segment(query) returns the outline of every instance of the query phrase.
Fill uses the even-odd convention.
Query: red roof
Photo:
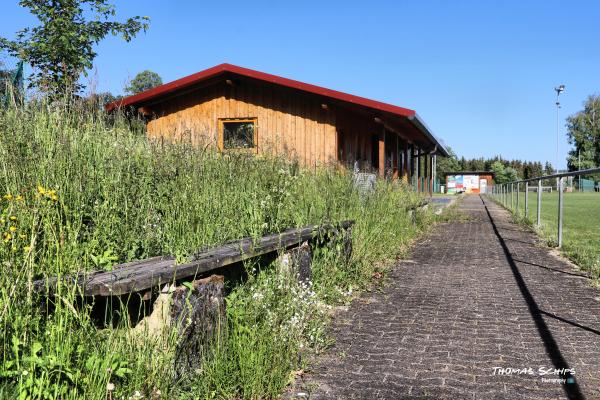
[[[131,96],[110,103],[105,106],[106,111],[110,111],[123,106],[140,106],[147,101],[154,100],[166,95],[172,94],[212,78],[227,74],[233,74],[270,83],[337,100],[362,106],[375,110],[386,112],[409,119],[415,127],[428,137],[431,141],[442,154],[447,156],[447,152],[443,145],[439,142],[419,117],[414,110],[409,109],[337,91],[266,73],[225,63],[219,65]]]
[[[125,98],[106,105],[106,110],[110,111],[120,106],[125,106],[134,105],[159,97],[163,95],[172,93],[205,80],[227,73],[231,73],[250,78],[272,83],[278,85],[351,103],[382,111],[385,111],[405,117],[412,117],[416,114],[414,110],[409,109],[337,91],[310,84],[229,64],[225,63],[205,70]]]

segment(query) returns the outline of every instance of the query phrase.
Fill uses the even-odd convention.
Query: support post
[[[514,185],[512,182],[510,185],[510,209],[513,210],[514,210]]]
[[[426,152],[423,156],[423,177],[422,192],[424,193],[428,192],[429,181],[428,176],[429,178],[429,158],[427,153]]]
[[[415,155],[415,172],[414,174],[416,178],[416,182],[415,187],[417,192],[421,191],[420,190],[420,152],[418,148]]]
[[[403,168],[403,179],[407,184],[409,181],[409,176],[410,176],[408,160],[409,160],[409,147],[408,142],[404,141],[404,147]]]
[[[516,183],[516,215],[519,216],[520,214],[519,200],[520,182]]]
[[[536,225],[538,229],[541,228],[541,215],[542,195],[542,182],[541,178],[538,182],[537,199],[537,220]]]
[[[399,142],[398,137],[397,135],[393,135],[392,154],[392,160],[391,160],[393,175],[392,173],[393,180],[397,180],[399,176]]]
[[[529,205],[528,200],[529,186],[529,182],[526,182],[525,185],[525,206],[524,215],[526,219],[528,218],[529,214]]]
[[[559,191],[558,214],[558,248],[562,247],[563,231],[563,208],[564,194],[563,192],[564,178],[559,178],[559,182],[558,187]]]
[[[378,154],[379,158],[378,162],[379,176],[383,178],[385,177],[385,128],[382,128],[382,132],[380,133],[379,138],[378,144],[379,148]]]
[[[432,173],[433,171],[433,176],[434,192],[436,188],[436,186],[435,188],[437,181],[437,154],[434,154],[433,157],[433,166]]]

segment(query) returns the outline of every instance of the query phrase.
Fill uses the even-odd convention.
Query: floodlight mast
[[[556,123],[556,165],[555,167],[556,173],[559,173],[559,166],[558,168],[559,160],[559,118],[560,104],[559,97],[561,93],[565,90],[565,85],[562,84],[554,88],[557,94],[556,101],[557,110]],[[559,186],[560,178],[557,178],[557,190],[560,190]]]

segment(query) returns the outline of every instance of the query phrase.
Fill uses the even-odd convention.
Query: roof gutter
[[[449,157],[449,153],[444,145],[431,131],[420,117],[415,113],[413,116],[407,117],[417,128],[420,131],[431,140],[436,148],[436,153],[441,155],[445,157]]]

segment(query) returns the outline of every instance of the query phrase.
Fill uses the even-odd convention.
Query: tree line
[[[437,176],[443,179],[446,173],[453,172],[461,172],[484,171],[494,172],[496,183],[504,183],[520,179],[527,179],[547,175],[554,173],[554,168],[550,162],[515,160],[509,160],[499,156],[488,158],[481,157],[468,159],[463,156],[459,158],[450,147],[448,150],[450,157],[439,158],[437,164]]]
[[[575,171],[596,168],[600,168],[600,95],[590,95],[583,104],[583,109],[575,114],[570,116],[566,120],[568,142],[572,147],[567,156],[567,163],[568,171]],[[491,158],[479,158],[467,159],[463,157],[459,157],[450,149],[450,157],[438,159],[437,174],[442,180],[446,172],[492,171],[496,174],[496,183],[503,183],[521,179],[526,179],[553,174],[555,170],[551,163],[547,162],[514,160],[508,160],[498,156]],[[599,182],[600,174],[584,177]]]

